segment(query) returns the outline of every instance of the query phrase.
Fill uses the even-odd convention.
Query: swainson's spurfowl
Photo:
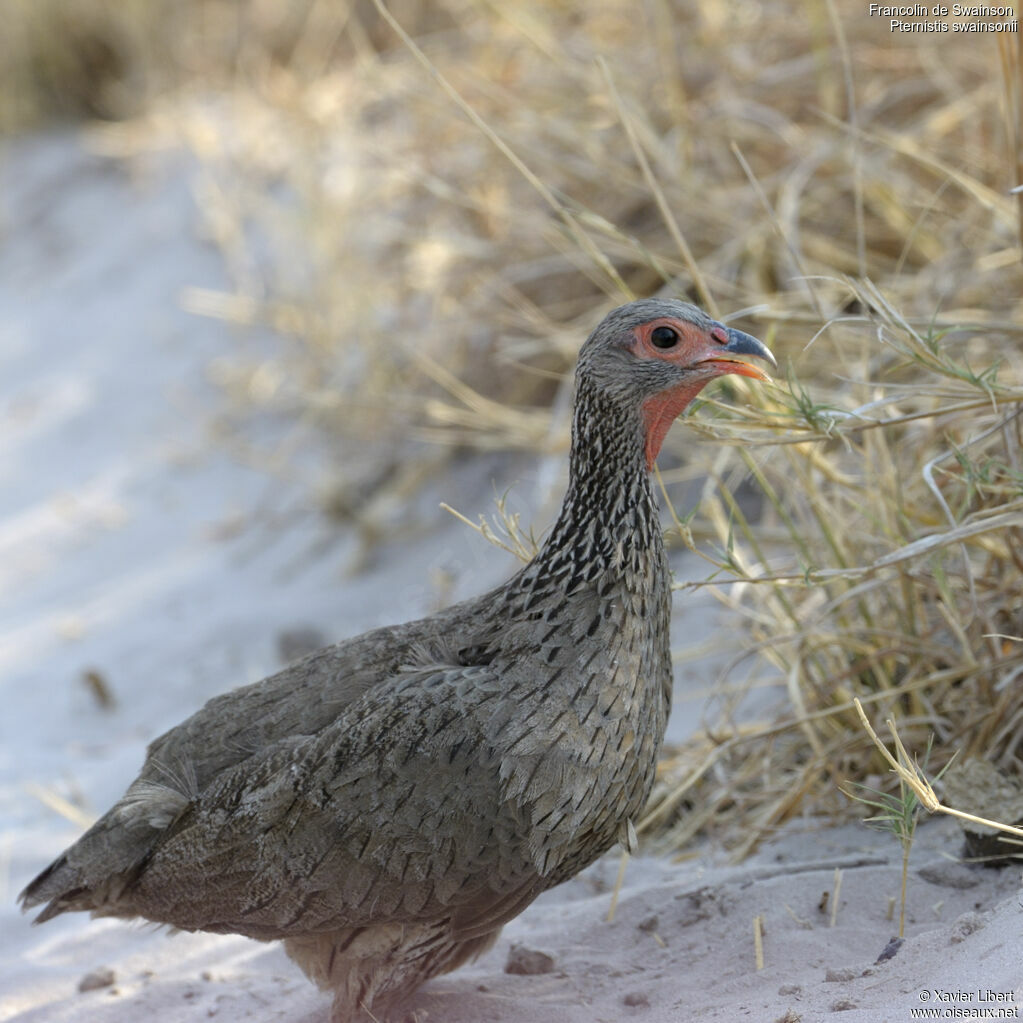
[[[650,792],[670,706],[669,574],[649,472],[672,421],[709,382],[728,373],[767,379],[745,356],[774,361],[764,344],[681,302],[647,298],[608,313],[581,349],[578,361],[568,489],[559,515],[537,556],[502,586],[422,620],[378,629],[323,649],[263,681],[221,695],[151,744],[142,771],[119,802],[23,891],[24,908],[46,903],[38,922],[67,911],[152,920],[178,928],[277,939],[313,981],[334,992],[334,1023],[381,1018],[425,980],[457,967],[493,945],[502,926],[545,890],[574,875],[628,835]]]

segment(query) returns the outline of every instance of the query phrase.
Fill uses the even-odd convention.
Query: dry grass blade
[[[663,191],[655,177],[638,138],[630,116],[616,87],[606,60],[601,57],[599,64],[616,109],[649,190],[657,204],[658,210],[675,243],[704,307],[714,318],[719,318],[720,314],[716,303],[697,264],[690,247],[685,239]]]
[[[95,821],[95,817],[87,813],[51,789],[30,782],[25,786],[26,790],[46,806],[78,827],[83,828],[89,828]]]
[[[497,514],[493,523],[488,522],[484,516],[480,515],[478,523],[474,523],[464,515],[446,503],[441,503],[440,507],[454,516],[495,546],[511,554],[524,563],[532,559],[539,548],[539,543],[533,533],[524,531],[520,523],[520,515],[509,512],[506,502],[507,495],[502,495],[497,501]]]
[[[1015,165],[1016,182],[1023,181],[1023,45],[1018,36],[1014,39],[1007,37],[998,39],[998,51],[1003,83],[1003,108],[1010,159]],[[1019,224],[1019,243],[1023,250],[1023,193],[1017,201]],[[1010,190],[1016,194],[1022,191],[1018,186]]]
[[[373,0],[374,5],[384,19],[398,35],[403,43],[448,96],[524,178],[555,214],[559,216],[582,251],[586,252],[614,284],[623,300],[632,299],[634,295],[613,265],[580,228],[571,212],[559,201],[551,190],[458,92],[409,35],[381,0]]]
[[[893,771],[914,793],[921,804],[931,813],[941,813],[1023,838],[1023,829],[974,815],[968,812],[944,806],[938,799],[932,786],[915,761],[908,754],[899,735],[894,721],[890,718],[885,721],[894,741],[897,757],[892,755],[873,729],[858,699],[856,709],[864,728]]]

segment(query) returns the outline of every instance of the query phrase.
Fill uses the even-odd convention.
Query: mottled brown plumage
[[[692,305],[644,299],[609,313],[579,355],[569,488],[560,514],[538,556],[503,586],[423,620],[373,631],[325,649],[263,681],[219,697],[151,744],[141,774],[117,804],[21,893],[24,907],[45,903],[39,922],[69,910],[156,921],[182,928],[278,939],[312,979],[335,992],[335,1023],[380,1016],[428,978],[454,968],[493,944],[502,925],[547,888],[566,880],[626,836],[648,797],[670,705],[669,577],[648,470],[673,419],[705,384],[724,373],[764,376],[736,355],[771,356],[757,340],[716,323]]]

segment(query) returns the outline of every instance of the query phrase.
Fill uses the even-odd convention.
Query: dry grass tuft
[[[739,455],[764,501],[764,520],[751,525],[733,495],[732,463],[711,464],[701,507],[717,535],[713,585],[723,602],[745,616],[759,656],[783,679],[788,698],[787,720],[741,730],[722,721],[697,773],[688,762],[668,767],[648,824],[676,819],[676,807],[699,807],[698,813],[677,816],[671,844],[682,844],[696,828],[719,821],[741,833],[740,854],[796,813],[840,809],[839,786],[887,769],[858,727],[856,701],[863,701],[875,718],[897,717],[908,748],[922,750],[935,735],[933,767],[938,772],[953,754],[987,759],[1011,774],[1020,771],[1023,716],[1023,374],[1005,355],[1016,345],[1010,332],[980,328],[918,328],[894,310],[875,285],[849,282],[845,285],[863,314],[841,328],[842,379],[804,386],[793,376],[758,405],[703,421],[702,431],[722,440],[744,439]]]
[[[314,424],[341,440],[347,485],[384,489],[424,448],[564,450],[568,438],[569,368],[579,342],[607,305],[659,291],[691,298],[765,338],[788,368],[773,389],[726,383],[727,400],[705,400],[663,458],[666,490],[679,502],[684,482],[703,481],[697,514],[679,517],[711,562],[714,592],[745,620],[758,658],[751,682],[783,678],[789,706],[777,722],[740,724],[726,713],[702,739],[667,758],[645,828],[675,849],[698,833],[717,833],[742,854],[795,813],[843,809],[838,784],[885,770],[856,716],[856,698],[873,718],[897,717],[907,748],[922,748],[933,731],[935,769],[956,749],[1019,773],[1023,710],[1021,378],[1023,192],[1023,64],[1019,36],[894,35],[860,3],[611,2],[590,6],[536,1],[402,0],[388,7],[415,45],[403,44],[377,3],[174,3],[175,33],[142,5],[80,0],[77,17],[106,18],[123,68],[154,67],[142,92],[160,94],[143,118],[109,126],[93,140],[104,152],[131,157],[156,146],[184,144],[196,157],[198,206],[234,280],[229,293],[185,295],[190,309],[267,331],[284,343],[217,367],[240,404]],[[45,105],[31,84],[57,4],[19,4],[8,38],[30,40],[5,72],[32,100],[3,115],[8,124]],[[394,472],[374,469],[382,449],[392,453]],[[755,524],[744,513],[751,500],[763,509]]]

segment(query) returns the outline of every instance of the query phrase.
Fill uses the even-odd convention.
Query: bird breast
[[[530,855],[539,873],[564,878],[615,844],[624,824],[637,817],[650,792],[668,713],[671,673],[667,639],[668,595],[647,586],[633,587],[623,578],[611,593],[597,586],[553,606],[545,619],[540,641],[532,650],[519,645],[512,659],[498,668],[502,677],[515,683],[506,692],[503,710],[491,718],[487,740],[501,753],[500,776],[504,798],[520,808],[528,823]]]

